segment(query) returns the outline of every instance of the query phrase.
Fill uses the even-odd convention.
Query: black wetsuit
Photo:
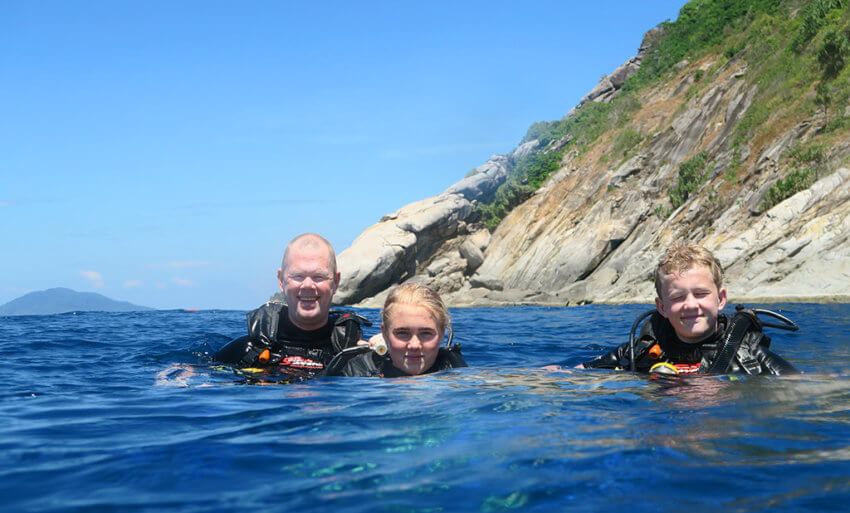
[[[707,339],[696,343],[687,343],[680,340],[668,320],[656,312],[643,325],[639,336],[634,343],[635,371],[647,373],[654,364],[664,361],[675,366],[680,374],[728,373],[735,374],[789,374],[798,372],[791,364],[778,355],[769,350],[770,338],[761,331],[761,327],[757,320],[750,322],[745,331],[741,330],[740,344],[736,349],[731,345],[729,349],[728,364],[725,369],[719,369],[715,362],[718,355],[718,348],[727,344],[727,335],[731,327],[729,318],[723,314],[718,315],[718,330]],[[630,343],[625,343],[592,361],[582,364],[587,368],[630,369]],[[662,352],[658,358],[653,358],[650,354],[650,350],[657,342]],[[746,320],[755,319],[754,314]]]
[[[355,313],[331,311],[328,321],[323,327],[316,330],[304,330],[296,326],[289,318],[286,304],[271,302],[247,314],[249,334],[233,340],[218,351],[212,358],[217,361],[241,367],[273,367],[285,373],[305,377],[313,377],[320,373],[336,354],[348,347],[354,346],[362,337],[361,325],[371,325],[369,321]]]
[[[409,375],[393,366],[389,355],[381,356],[370,350],[365,350],[350,357],[335,361],[326,370],[324,375],[331,376],[362,377],[384,377],[388,378],[408,376]],[[426,374],[453,368],[468,367],[460,352],[459,346],[455,345],[448,348],[444,347],[439,348],[437,357],[433,365],[422,374]]]

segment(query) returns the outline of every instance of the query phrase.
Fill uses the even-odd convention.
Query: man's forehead
[[[310,269],[321,268],[328,271],[330,264],[330,254],[326,248],[318,247],[307,247],[303,248],[293,248],[291,249],[286,262],[286,269],[305,268],[312,268]]]

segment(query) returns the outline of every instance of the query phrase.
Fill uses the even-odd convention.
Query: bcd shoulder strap
[[[362,339],[362,330],[361,326],[370,326],[373,324],[368,319],[353,312],[332,310],[330,313],[334,318],[334,329],[332,335],[331,340],[334,351],[338,353],[347,348],[356,346],[358,341]]]
[[[270,347],[277,338],[278,325],[281,312],[287,307],[284,303],[276,302],[269,302],[247,314],[248,332],[251,339],[259,341],[265,345]]]
[[[725,335],[718,345],[714,360],[707,369],[707,374],[725,374],[747,335],[751,331],[761,331],[761,324],[755,313],[749,310],[743,309],[739,309],[731,318]],[[751,373],[748,367],[749,361],[742,362],[746,371]]]
[[[439,366],[440,370],[443,370],[453,368],[467,367],[467,364],[463,358],[459,344],[455,343],[450,346],[439,348],[438,354]]]

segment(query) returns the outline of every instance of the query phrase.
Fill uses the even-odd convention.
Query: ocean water
[[[799,333],[772,330],[773,348],[805,372],[802,376],[745,378],[703,377],[654,379],[625,372],[541,369],[554,362],[570,367],[626,340],[632,321],[647,305],[541,308],[453,309],[456,336],[471,367],[409,379],[328,378],[287,385],[249,385],[228,369],[209,364],[207,354],[245,331],[244,311],[163,311],[126,314],[88,313],[0,318],[0,506],[10,512],[193,512],[297,511],[302,512],[643,511],[847,511],[850,506],[850,305],[769,304],[802,325]],[[376,322],[378,310],[358,310]]]

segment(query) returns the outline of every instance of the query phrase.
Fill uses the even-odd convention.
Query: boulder
[[[472,204],[459,194],[444,194],[414,203],[404,207],[363,232],[350,246],[338,256],[338,267],[341,274],[341,284],[334,298],[336,302],[343,304],[356,303],[385,289],[391,285],[402,281],[415,273],[417,263],[428,259],[442,241],[457,234],[459,222],[468,217],[472,210]]]
[[[467,262],[466,270],[467,274],[470,274],[476,270],[484,261],[484,254],[474,242],[467,238],[461,245],[459,249],[459,253]]]
[[[580,100],[579,105],[591,101],[605,103],[609,103],[627,80],[639,70],[641,61],[640,56],[632,58],[614,70],[610,75],[602,77],[597,85],[587,94]]]
[[[475,169],[473,173],[450,187],[443,194],[455,194],[460,195],[469,201],[481,201],[486,202],[491,201],[496,190],[506,179],[508,174],[508,157],[501,155],[497,155],[492,157],[484,164]],[[531,142],[536,144],[536,140]],[[520,151],[519,147],[516,151]]]
[[[472,276],[469,281],[470,286],[474,288],[483,288],[489,290],[501,291],[504,290],[504,283],[500,280],[496,278],[490,278],[478,276]]]
[[[489,244],[491,239],[491,234],[489,230],[485,229],[480,229],[469,235],[467,240],[481,251],[485,251]]]

